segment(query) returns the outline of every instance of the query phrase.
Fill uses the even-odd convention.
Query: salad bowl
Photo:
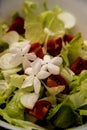
[[[39,8],[39,12],[41,12],[43,10],[43,6],[42,6],[44,2],[44,6],[45,10],[48,6],[49,9],[51,9],[56,6],[58,5],[60,8],[58,9],[62,10],[61,9],[65,11],[66,12],[68,12],[73,15],[70,17],[73,17],[71,21],[69,22],[73,23],[69,25],[70,28],[70,25],[74,24],[75,25],[74,28],[72,26],[73,33],[70,33],[73,35],[78,34],[79,38],[80,36],[80,32],[82,36],[82,38],[83,38],[85,42],[85,46],[87,47],[87,40],[86,42],[87,36],[87,13],[86,9],[87,1],[85,0],[66,0],[68,1],[64,0],[53,0],[55,1],[51,0],[47,0],[47,6],[46,3],[44,0],[30,0],[33,2],[37,3]],[[20,0],[16,1],[12,0],[0,0],[0,21],[5,20],[8,24],[10,20],[12,15],[14,12],[19,12],[21,16],[23,15],[24,18],[24,14],[22,14],[22,9],[23,4],[24,0]],[[29,126],[25,128],[18,127],[13,125],[12,124],[12,121],[11,121],[9,117],[6,117],[8,116],[4,114],[4,116],[2,113],[2,111],[0,111],[1,114],[0,115],[3,115],[3,117],[9,121],[9,123],[8,124],[5,120],[4,122],[1,116],[0,123],[0,127],[1,127],[0,129],[3,128],[11,130],[31,130],[35,129],[36,126],[36,130],[44,130],[46,129],[42,127],[38,127],[36,124],[34,127],[32,123],[30,123],[30,128]],[[67,130],[87,130],[87,124],[83,124],[83,125],[75,127],[65,128]],[[48,34],[53,36],[54,34],[48,30],[45,30]],[[22,105],[26,106],[26,103],[24,102],[24,98],[21,98],[21,102],[23,103]],[[13,124],[16,124],[17,124],[15,118],[13,122],[15,122],[16,122],[16,123],[14,123]],[[18,121],[18,123],[19,126],[19,123],[21,127],[21,124]],[[1,69],[4,67],[0,66],[1,67],[0,69]],[[13,42],[12,40],[14,39],[11,39],[11,42]],[[27,73],[28,75],[28,71],[26,71]],[[45,86],[43,82],[42,84]],[[36,99],[38,98],[36,95]],[[15,13],[17,15],[19,14]],[[5,66],[7,67],[9,65]],[[38,92],[38,90],[35,91]],[[50,129],[48,128],[47,128],[48,130]],[[69,27],[68,30],[70,29]],[[87,112],[86,115],[87,117]],[[69,20],[68,18],[67,20]],[[19,60],[18,62],[20,62]],[[6,70],[7,68],[5,68]],[[24,87],[23,89],[25,89]],[[22,107],[21,105],[20,107]],[[22,123],[24,122],[20,122]],[[25,11],[26,13],[26,10]],[[32,42],[32,39],[31,40]],[[24,53],[23,54],[24,56]],[[9,66],[8,68],[9,69]],[[35,74],[36,76],[36,73]],[[87,118],[86,119],[87,121]],[[23,124],[22,125],[23,126]]]

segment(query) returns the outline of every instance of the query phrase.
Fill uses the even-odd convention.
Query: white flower
[[[24,55],[23,62],[23,68],[24,70],[29,67],[30,67],[31,61],[34,61],[37,57],[35,53],[33,52],[29,53],[27,53]]]
[[[41,65],[41,60],[42,59],[38,58],[36,59],[35,60],[35,61],[31,63],[31,67],[26,68],[25,70],[25,74],[30,75],[26,77],[22,86],[22,88],[25,88],[30,86],[34,86],[34,90],[37,95],[40,91],[41,85],[40,79],[44,79],[48,77],[50,74],[51,73],[44,71],[46,70],[41,70],[42,64]]]
[[[62,63],[62,58],[58,56],[57,56],[53,58],[51,56],[47,55],[45,55],[43,60],[42,61],[42,68],[41,69],[45,71],[51,73],[49,74],[54,74],[55,75],[59,74],[60,70],[60,67],[59,67]]]
[[[16,66],[21,65],[19,64],[23,63],[23,58],[28,52],[30,48],[30,42],[26,40],[22,42],[18,42],[13,44],[12,45],[10,48],[10,52],[12,56],[12,58],[10,62],[12,63],[10,64],[14,64]]]

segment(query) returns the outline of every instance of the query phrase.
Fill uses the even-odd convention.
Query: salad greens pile
[[[30,130],[43,130],[48,129],[52,130],[59,129],[65,129],[78,126],[83,124],[87,122],[87,61],[87,42],[83,40],[80,32],[74,35],[71,33],[76,23],[75,17],[71,14],[63,10],[57,5],[52,9],[48,9],[46,2],[44,2],[42,10],[39,10],[38,4],[29,0],[25,0],[23,4],[23,14],[22,16],[17,12],[13,15],[8,23],[4,22],[0,22],[0,118],[5,121],[13,125],[21,127]]]

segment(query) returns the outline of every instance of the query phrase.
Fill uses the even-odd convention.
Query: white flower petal
[[[33,61],[37,58],[36,54],[32,52],[33,53],[27,53],[25,56],[28,60]]]
[[[14,61],[13,57],[14,58],[11,53],[8,53],[4,54],[4,55],[0,57],[0,68],[3,69],[10,69],[16,67],[20,64],[21,59],[19,57],[20,61],[17,60],[19,59],[14,59],[17,61]]]
[[[37,77],[40,79],[46,79],[49,75],[50,77],[50,73],[46,71],[42,70],[37,74]]]
[[[21,102],[24,107],[29,109],[33,109],[33,108],[39,97],[39,95],[35,93],[28,93],[30,94],[27,93],[23,95],[22,95],[20,99]]]
[[[44,64],[41,68],[42,71],[47,71],[47,64]]]
[[[25,69],[25,74],[31,75],[35,75],[33,73],[33,69],[30,67],[29,67]]]
[[[44,61],[45,63],[49,63],[51,59],[49,55],[45,55],[44,57]]]
[[[41,62],[40,58],[38,58],[33,62],[32,61],[31,65],[33,72],[35,75],[40,71],[41,67]]]
[[[13,43],[17,42],[19,39],[19,34],[15,31],[11,31],[7,33],[3,36],[2,41],[3,39],[3,41],[8,43],[10,45]]]
[[[35,77],[34,80],[34,90],[36,94],[39,94],[41,86],[41,83],[37,77]]]
[[[24,55],[29,51],[30,45],[31,44],[25,44],[27,45],[23,46],[22,51],[22,55]]]
[[[9,51],[11,52],[9,53],[16,54],[21,54],[21,50],[19,48],[15,47],[10,47]]]
[[[23,58],[20,54],[18,55],[12,55],[12,59],[10,60],[10,64],[13,64],[15,67],[21,64],[23,59]]]
[[[35,76],[30,76],[26,77],[22,85],[22,88],[25,88],[33,85],[34,77]]]
[[[61,57],[57,56],[58,57],[54,57],[51,61],[51,63],[59,66],[61,65],[63,61]]]
[[[56,75],[59,74],[60,70],[61,69],[57,66],[50,63],[48,65],[48,71],[52,74]]]
[[[63,20],[63,22],[65,26],[65,28],[69,29],[74,27],[76,23],[76,21],[75,17],[71,14],[67,12],[63,12],[58,14],[58,20],[59,18],[62,22]],[[67,21],[67,19],[68,19],[68,20]]]
[[[24,72],[29,66],[30,68],[31,63],[25,56],[23,59],[23,64],[22,62],[23,66]]]

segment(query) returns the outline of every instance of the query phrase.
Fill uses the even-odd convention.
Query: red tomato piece
[[[82,70],[86,70],[87,68],[87,60],[85,60],[80,57],[78,57],[74,62],[71,67],[71,69],[76,75],[80,74]]]
[[[37,101],[37,103],[36,103],[34,108],[32,109],[34,110],[29,110],[29,114],[30,114],[36,117],[37,119],[42,120],[46,117],[46,115],[49,110],[51,106],[51,103],[49,101],[43,100],[39,100],[41,101]]]
[[[62,39],[60,38],[56,38],[58,39],[54,39],[48,40],[47,45],[47,51],[50,55],[55,56],[57,56],[60,52],[62,48]]]
[[[52,75],[48,77],[47,82],[47,86],[50,87],[58,87],[58,85],[65,85],[65,88],[62,93],[66,93],[65,94],[69,93],[69,88],[67,83],[64,78],[60,75]]]
[[[63,39],[65,43],[69,43],[74,37],[75,36],[68,35],[64,35]]]
[[[29,52],[33,52],[38,56],[36,57],[43,58],[44,56],[44,55],[41,44],[38,42],[34,43],[32,43],[30,48]]]
[[[10,26],[7,32],[11,31],[15,31],[19,33],[21,35],[23,35],[25,33],[24,24],[24,19],[22,17],[18,16],[13,22]]]

